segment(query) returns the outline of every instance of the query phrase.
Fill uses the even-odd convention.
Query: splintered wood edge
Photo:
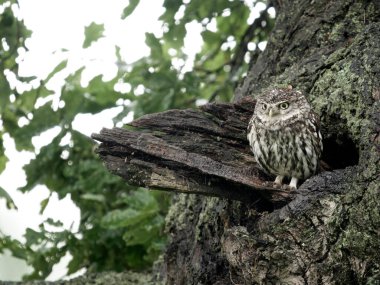
[[[241,115],[247,120],[254,108],[255,100],[247,96],[234,104],[228,103],[212,103],[204,105],[197,110],[190,109],[184,110],[170,110],[165,112],[146,115],[130,123],[133,130],[117,128],[101,130],[100,134],[91,134],[92,138],[101,142],[98,152],[109,171],[121,177],[132,185],[169,191],[222,197],[235,200],[246,201],[262,197],[274,203],[281,203],[290,201],[296,192],[275,188],[273,183],[264,181],[254,175],[243,174],[241,170],[214,160],[210,157],[196,153],[190,153],[178,146],[172,145],[152,134],[156,131],[160,131],[162,127],[175,130],[179,123],[172,120],[173,117],[183,118],[184,130],[189,131],[210,134],[210,130],[221,135],[225,134],[215,123],[215,119],[239,123],[237,131],[240,132]],[[196,182],[189,171],[181,174],[167,167],[160,166],[159,160],[166,161],[171,161],[176,164],[182,169],[191,169],[201,175],[213,177],[220,182],[209,185]],[[224,182],[233,183],[237,186],[227,190],[221,186]],[[133,158],[133,152],[138,152],[147,158],[143,159]],[[123,163],[117,162],[118,168],[113,165],[119,157]],[[209,128],[204,127],[208,120],[211,124]],[[240,135],[234,135],[234,139],[240,140]],[[116,151],[111,151],[114,146],[119,146]],[[150,163],[153,157],[156,163]],[[135,173],[130,176],[132,168]]]
[[[184,164],[178,161],[172,160],[186,168],[190,168],[201,173],[205,176],[212,176],[220,182],[209,184],[205,179],[206,183],[199,183],[194,180],[189,173],[182,176],[169,168],[160,166],[159,164],[141,160],[133,157],[134,150],[130,150],[132,154],[124,150],[118,149],[116,153],[112,153],[111,146],[130,147],[132,145],[119,145],[120,136],[116,139],[112,135],[114,129],[103,129],[100,134],[93,134],[92,138],[102,142],[98,149],[98,152],[109,171],[123,178],[132,185],[140,186],[148,188],[175,192],[196,194],[226,198],[246,202],[250,202],[258,199],[262,197],[274,203],[282,203],[290,200],[295,193],[272,187],[274,183],[262,182],[256,176],[255,183],[251,182],[249,177],[245,177],[244,182],[236,178],[221,175],[217,172],[211,173],[207,171],[202,171],[196,164],[192,165]],[[156,153],[149,152],[144,152],[144,147],[137,149],[132,147],[135,151],[139,151],[149,156],[154,156],[158,159],[168,159],[163,152],[158,157]],[[223,188],[219,185],[225,184],[223,181],[246,187],[245,189],[239,189],[242,187],[235,187],[232,190]],[[119,131],[131,133],[126,130],[118,129],[118,133]]]

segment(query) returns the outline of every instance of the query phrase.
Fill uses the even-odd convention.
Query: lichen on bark
[[[145,128],[144,131],[105,130],[93,137],[102,141],[99,151],[109,170],[131,182],[149,187],[168,187],[178,192],[197,193],[201,195],[178,194],[167,218],[167,230],[170,240],[162,259],[156,268],[160,273],[158,280],[168,284],[369,284],[380,281],[380,201],[379,197],[380,149],[380,70],[378,62],[380,55],[380,1],[273,0],[278,16],[266,49],[251,65],[249,72],[236,91],[233,104],[208,104],[200,110],[178,110],[143,117],[131,124],[136,127]],[[288,85],[302,91],[321,118],[324,152],[322,157],[328,170],[306,180],[294,195],[288,195],[263,186],[265,177],[261,175],[249,150],[244,131],[252,111],[252,104],[245,104],[267,89]],[[214,195],[228,199],[206,197],[202,195]]]
[[[324,158],[337,170],[322,173],[306,181],[293,201],[279,209],[262,209],[242,203],[196,197],[180,196],[170,215],[169,230],[172,239],[165,257],[167,284],[374,284],[380,280],[380,233],[379,164],[380,120],[379,116],[380,72],[378,60],[380,56],[380,4],[375,1],[278,1],[276,6],[279,12],[275,26],[265,51],[252,66],[246,78],[236,92],[236,102],[245,96],[257,96],[265,89],[280,85],[290,85],[304,92],[313,106],[321,116],[327,152]],[[210,267],[207,274],[193,265],[194,258],[188,255],[176,267],[170,257],[177,254],[198,252],[197,261],[205,265],[210,261],[226,268]],[[181,226],[177,226],[176,215],[184,212]],[[181,272],[180,280],[174,272],[180,268]],[[181,244],[180,252],[175,245]]]
[[[195,161],[189,158],[198,145],[179,141],[177,136],[152,137],[150,133],[130,138],[134,148],[144,148],[151,156],[147,162],[121,143],[105,146],[117,152],[131,151],[130,159],[136,164],[127,164],[127,160],[113,157],[109,162],[110,169],[119,175],[129,177],[130,182],[145,183],[147,187],[166,186],[184,192],[209,194],[217,188],[219,196],[233,198],[241,201],[178,193],[168,215],[166,228],[170,241],[153,274],[126,273],[116,276],[115,282],[98,275],[84,277],[63,284],[161,284],[375,284],[380,284],[380,113],[380,41],[380,1],[277,0],[272,1],[276,8],[277,20],[266,49],[252,65],[246,77],[235,93],[235,103],[247,96],[256,97],[265,89],[290,85],[304,93],[321,117],[325,151],[323,158],[332,169],[312,177],[303,183],[292,201],[283,206],[258,195],[240,197],[249,189],[256,192],[259,179],[246,188],[239,179],[245,177],[231,174],[232,159],[225,165],[222,160],[232,158],[221,151],[229,144],[240,149],[233,154],[245,162],[254,161],[244,152],[248,142],[243,143],[242,121],[237,121],[234,112],[240,112],[229,105],[215,105],[205,112],[183,111],[182,116],[198,118],[198,125],[186,126],[187,121],[176,116],[178,128],[187,139],[196,133],[186,132],[189,128],[206,130],[212,136],[205,136],[201,131],[195,134],[208,143],[205,150],[215,156],[215,165],[226,170],[219,177],[218,184],[214,184],[216,170],[209,167],[207,159],[202,161],[196,173]],[[169,112],[161,115],[159,123],[147,115],[144,120],[147,125],[157,124],[165,130],[175,113]],[[159,155],[169,154],[173,157],[180,152],[178,161],[160,160]],[[235,160],[234,167],[243,173],[247,169]],[[118,140],[124,140],[117,130],[108,136],[116,135]],[[248,117],[241,112],[241,119]],[[176,152],[178,144],[183,148]],[[194,175],[189,179],[183,175]],[[179,177],[183,183],[178,185]]]

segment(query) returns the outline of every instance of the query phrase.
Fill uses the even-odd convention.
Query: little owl
[[[265,93],[257,99],[254,113],[249,123],[247,136],[256,160],[261,167],[266,173],[276,175],[274,183],[280,187],[285,176],[291,179],[289,187],[292,189],[297,189],[297,184],[300,179],[304,180],[316,173],[319,167],[319,161],[322,150],[322,138],[319,129],[320,125],[318,116],[311,108],[305,97],[301,92],[294,90],[290,89],[275,89]]]

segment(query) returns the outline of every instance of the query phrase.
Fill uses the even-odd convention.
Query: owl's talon
[[[289,185],[289,188],[292,190],[296,190],[297,188],[297,184],[299,179],[295,177],[292,177],[291,181]]]
[[[273,182],[273,188],[279,189],[283,187],[283,185],[279,184],[278,184],[275,182]]]
[[[290,190],[289,186],[285,184],[284,183],[281,187],[281,189],[286,191]]]
[[[275,188],[281,188],[283,184],[282,182],[284,178],[285,177],[281,175],[277,175],[279,176],[276,176],[273,186]]]

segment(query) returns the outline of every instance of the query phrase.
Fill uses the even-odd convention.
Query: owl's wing
[[[254,125],[254,121],[256,117],[256,115],[253,115],[250,120],[247,128],[247,137],[249,141],[249,134],[251,133],[252,129],[252,128]]]
[[[322,136],[320,130],[320,120],[318,114],[311,110],[309,114],[309,120],[311,123],[312,133],[314,134],[315,142],[317,144],[319,151],[320,149],[320,154],[322,153],[323,149]]]
[[[314,125],[319,129],[320,127],[320,120],[318,114],[312,110],[310,110],[309,116],[310,116],[309,118],[313,124]]]

